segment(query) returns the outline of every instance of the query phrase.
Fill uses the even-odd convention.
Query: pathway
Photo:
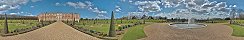
[[[26,33],[18,35],[13,36],[3,37],[0,36],[0,40],[100,40],[100,39],[93,37],[84,33],[78,31],[67,25],[60,21],[59,21],[57,22],[56,22],[47,26],[33,31]]]
[[[183,29],[175,29],[168,26],[168,24],[160,23],[156,23],[145,27],[144,30],[147,36],[146,38],[142,38],[142,40],[244,40],[244,37],[237,37],[231,36],[232,31],[231,27],[226,26],[228,25],[216,24],[206,24],[209,25],[205,28],[197,29],[187,29],[189,30]]]

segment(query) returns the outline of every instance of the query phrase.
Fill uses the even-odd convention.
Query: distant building
[[[41,21],[74,21],[72,20],[77,21],[79,22],[80,16],[78,13],[61,13],[55,12],[57,13],[42,13],[38,15],[38,20]]]

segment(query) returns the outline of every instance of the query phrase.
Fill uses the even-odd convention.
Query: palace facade
[[[77,13],[63,13],[59,12],[61,13],[57,12],[55,13],[42,13],[38,15],[38,20],[41,21],[78,21],[79,23],[80,15]]]

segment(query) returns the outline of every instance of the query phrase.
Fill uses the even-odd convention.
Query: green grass
[[[148,22],[152,22],[159,23],[166,22],[166,20],[162,20],[156,19],[148,19],[144,21]]]
[[[110,25],[110,20],[96,20],[95,24],[94,25],[94,20],[80,20],[80,22],[75,24],[79,27],[81,27],[86,28],[92,30],[99,31],[97,32],[102,32],[108,34]],[[115,29],[117,30],[120,24],[121,26],[124,25],[132,24],[138,22],[140,21],[138,20],[122,20],[123,23],[121,23],[121,20],[115,20],[116,25],[115,23]],[[86,25],[83,25],[84,24]]]
[[[94,30],[99,32],[108,33],[110,25],[111,24],[93,24],[87,25],[83,25],[80,23],[79,22],[78,26],[81,27],[89,29]],[[115,27],[115,29],[118,29],[119,26],[117,25],[128,25],[126,24],[116,24]]]
[[[226,20],[213,20],[211,21],[206,21],[206,23],[213,23],[211,22],[216,23],[228,23],[230,21]]]
[[[108,33],[109,28],[109,24],[98,24],[94,25],[89,25],[83,26],[85,25],[79,25],[79,27],[81,27],[93,30],[105,33]]]
[[[244,24],[244,20],[235,20],[237,23]]]
[[[233,33],[232,34],[233,36],[244,37],[244,27],[243,26],[235,25],[230,25],[233,29]]]
[[[145,28],[143,27],[149,24],[144,24],[142,25],[138,25],[134,27],[129,28],[125,34],[124,35],[122,39],[123,40],[137,40],[137,39],[146,37],[146,36],[143,29]]]
[[[21,20],[8,20],[8,27],[9,31],[14,31],[16,29],[31,28],[29,27],[35,26],[39,23],[38,22],[37,20],[23,20],[25,21]],[[4,24],[4,20],[0,20],[1,24],[0,22],[0,29],[3,29]],[[24,22],[24,23],[23,24],[23,22]]]
[[[82,27],[88,29],[93,30],[104,33],[108,34],[110,25],[110,20],[80,20],[80,22],[75,24],[79,27]],[[125,25],[132,24],[138,22],[142,22],[142,20],[134,19],[132,20],[121,20],[123,21],[119,20],[115,20],[115,24],[116,22],[115,27],[117,31],[119,26],[120,25]],[[161,22],[166,20],[146,20],[146,22]],[[143,30],[140,31],[143,32]],[[143,29],[142,27],[141,29]],[[121,22],[122,22],[122,23],[121,24]],[[94,25],[94,23],[95,23],[95,24]],[[136,28],[137,28],[137,27],[136,26]],[[139,28],[140,28],[140,27],[139,26]]]

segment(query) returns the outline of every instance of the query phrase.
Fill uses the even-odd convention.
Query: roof
[[[40,14],[78,14],[78,13],[66,12],[45,12],[43,13]]]

